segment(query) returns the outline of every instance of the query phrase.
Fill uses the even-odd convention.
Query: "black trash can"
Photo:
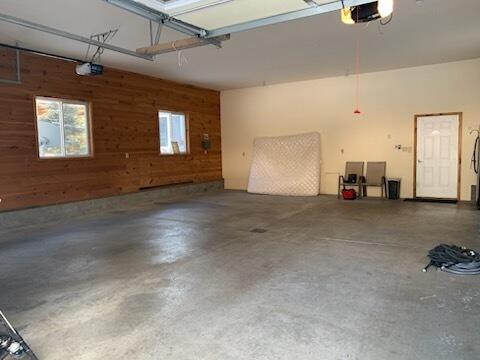
[[[401,179],[388,179],[388,199],[394,200],[398,200],[400,197],[400,191]]]

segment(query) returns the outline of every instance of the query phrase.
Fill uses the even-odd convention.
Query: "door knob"
[[[417,161],[418,163],[422,163],[423,161],[419,159]]]

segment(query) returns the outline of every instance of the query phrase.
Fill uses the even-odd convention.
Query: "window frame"
[[[157,110],[158,140],[159,152],[160,156],[175,156],[179,157],[186,156],[190,155],[190,147],[189,118],[189,114],[186,112],[174,110],[164,108]],[[177,154],[173,153],[162,153],[161,139],[160,116],[162,112],[166,113],[170,113],[172,115],[182,115],[185,120],[185,133],[186,151],[182,153]]]
[[[70,160],[94,158],[93,136],[92,123],[92,110],[91,101],[84,99],[76,99],[65,97],[43,96],[38,95],[33,97],[33,103],[35,118],[36,145],[37,149],[37,159],[42,161],[47,160]],[[65,154],[61,156],[42,157],[40,154],[40,143],[38,123],[37,104],[37,100],[60,102],[62,105],[60,110],[62,115],[62,120],[60,125],[61,131],[61,142],[62,150]],[[65,139],[63,116],[63,103],[71,104],[84,105],[86,109],[87,129],[88,155],[66,155],[64,141]]]

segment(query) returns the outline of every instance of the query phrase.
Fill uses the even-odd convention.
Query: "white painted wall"
[[[344,172],[345,161],[387,161],[387,177],[402,177],[402,197],[413,196],[414,136],[414,115],[447,112],[463,112],[461,190],[461,199],[470,200],[470,188],[475,178],[470,166],[474,137],[468,134],[471,129],[480,127],[480,59],[472,60],[365,74],[361,75],[361,109],[363,113],[360,117],[353,116],[355,85],[354,76],[331,78],[225,91],[221,93],[223,175],[227,189],[246,189],[251,159],[252,145],[255,137],[288,135],[314,131],[320,132],[322,136],[322,160],[321,193],[335,194],[338,174]],[[397,144],[407,147],[411,151],[395,150]]]

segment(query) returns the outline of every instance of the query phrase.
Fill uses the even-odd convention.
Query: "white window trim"
[[[85,101],[75,100],[60,98],[49,97],[35,96],[35,113],[37,145],[37,152],[39,159],[43,160],[56,159],[64,159],[85,158],[89,158],[93,156],[91,136],[91,132],[90,109],[89,103]],[[44,101],[48,101],[60,103],[59,109],[60,121],[60,131],[61,151],[61,155],[57,156],[42,156],[40,152],[40,143],[38,125],[37,100]],[[86,109],[86,113],[87,125],[86,129],[87,137],[88,154],[82,155],[67,155],[65,149],[64,119],[63,118],[63,103],[72,104],[84,105]]]
[[[171,155],[185,155],[189,154],[189,143],[188,134],[187,117],[185,113],[181,112],[177,112],[165,110],[159,110],[158,113],[159,135],[160,154],[168,156]],[[183,117],[184,121],[185,146],[185,151],[178,154],[173,153],[172,140],[172,132],[171,121],[172,115],[178,115]],[[167,129],[167,138],[168,146],[161,146],[161,137],[160,116],[161,113],[168,114]]]

